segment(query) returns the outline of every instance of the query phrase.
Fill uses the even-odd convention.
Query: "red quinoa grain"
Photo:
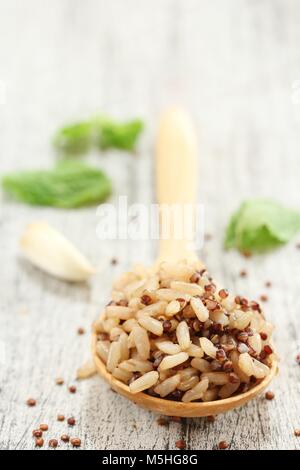
[[[78,438],[71,438],[70,441],[74,448],[75,447],[80,447],[81,445],[81,440]]]
[[[224,450],[228,448],[229,446],[229,444],[225,441],[220,441],[218,445],[219,449]]]
[[[263,293],[260,297],[260,300],[263,302],[267,302],[268,300],[268,296],[264,294]]]
[[[195,272],[190,278],[190,282],[193,283],[198,283],[201,278],[200,274],[197,272]]]
[[[264,352],[268,355],[272,354],[273,352],[272,348],[268,345],[265,345],[264,348]]]
[[[64,442],[69,442],[70,439],[68,435],[67,434],[63,434],[60,439]]]
[[[50,439],[48,443],[49,447],[56,448],[58,445],[58,440],[56,439]]]
[[[41,438],[37,438],[35,441],[35,446],[38,447],[42,447],[44,444],[44,439]]]
[[[247,275],[247,274],[246,270],[241,270],[240,273],[240,277],[246,277]]]
[[[41,431],[47,431],[48,429],[48,425],[46,424],[40,424],[39,428],[40,428]]]
[[[179,423],[183,422],[182,421],[181,417],[177,416],[171,416],[171,421]]]
[[[84,328],[80,327],[79,327],[77,331],[78,335],[83,335],[85,332]]]
[[[28,398],[30,399],[27,399],[26,404],[30,407],[36,406],[36,400],[32,398]]]
[[[57,416],[57,421],[60,421],[61,422],[65,420],[65,416],[60,414],[58,415]]]
[[[36,429],[32,431],[32,435],[37,438],[43,437],[42,436],[43,432],[41,431],[43,430],[37,429]]]
[[[69,417],[67,421],[68,425],[73,426],[75,425],[76,421],[74,417]]]
[[[186,448],[186,444],[184,440],[180,439],[181,440],[177,440],[175,443],[176,448],[180,449],[184,449]]]
[[[208,415],[210,416],[207,416],[207,421],[210,422],[214,422],[216,420],[216,416],[212,415]]]
[[[163,328],[164,332],[166,332],[170,331],[171,327],[172,329],[172,325],[171,321],[167,320],[166,320],[164,321],[163,322]]]
[[[57,385],[63,385],[64,383],[64,379],[60,377],[58,378],[57,378],[55,382],[56,382]]]
[[[300,427],[299,429],[295,429],[294,431],[294,435],[297,437],[300,437]]]
[[[75,394],[77,390],[75,386],[71,386],[68,388],[70,393]]]
[[[157,424],[161,426],[166,426],[168,424],[168,420],[165,418],[161,417],[157,419]]]
[[[225,289],[221,289],[219,292],[219,296],[223,299],[227,298],[229,294],[227,290]]]
[[[148,305],[151,304],[152,300],[150,296],[146,294],[144,294],[143,296],[142,294],[141,301],[144,305]]]
[[[265,398],[268,400],[273,400],[275,396],[275,394],[273,392],[269,391],[268,390],[265,394]]]

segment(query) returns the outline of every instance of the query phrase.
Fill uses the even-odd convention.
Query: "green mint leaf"
[[[95,146],[103,150],[105,150],[113,148],[130,152],[134,151],[136,147],[137,141],[144,127],[143,122],[138,119],[126,122],[118,122],[107,117],[100,116],[89,120],[68,125],[58,130],[53,139],[53,144],[58,151],[66,155],[78,155],[86,153]]]
[[[58,130],[54,137],[53,142],[57,150],[63,153],[71,155],[73,154],[78,155],[86,153],[92,147],[93,126],[91,122],[82,122],[68,125]]]
[[[53,170],[27,171],[13,173],[4,177],[2,183],[4,190],[17,200],[31,205],[50,206],[62,208],[74,208],[104,202],[112,192],[112,187],[110,179],[100,170],[72,160],[60,162]]]
[[[96,132],[97,138],[97,145],[103,150],[113,148],[130,152],[134,151],[136,146],[137,140],[142,131],[144,126],[141,120],[134,120],[129,122],[119,123],[107,118],[100,119],[96,125],[96,129],[98,129],[98,132]]]
[[[289,241],[300,229],[300,212],[285,207],[274,201],[266,199],[253,199],[244,202],[231,218],[226,230],[225,241],[225,248],[236,248],[241,251],[262,252],[279,246]]]

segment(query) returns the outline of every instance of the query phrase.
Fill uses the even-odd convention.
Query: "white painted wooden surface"
[[[2,0],[0,4],[0,77],[2,93],[0,108],[0,148],[1,172],[22,168],[47,167],[55,160],[48,140],[58,125],[100,110],[122,117],[142,116],[148,125],[136,157],[114,152],[104,156],[90,155],[91,159],[110,173],[115,183],[115,196],[127,194],[131,202],[150,202],[154,199],[153,176],[153,137],[159,111],[165,105],[179,103],[187,107],[195,118],[200,140],[200,182],[199,201],[206,204],[206,228],[214,237],[206,243],[203,255],[211,271],[232,290],[254,297],[266,292],[264,281],[273,281],[265,311],[276,324],[276,342],[281,358],[281,372],[273,386],[276,397],[271,403],[262,397],[245,407],[218,418],[214,425],[202,419],[161,427],[156,424],[156,416],[137,408],[115,394],[97,377],[77,385],[78,393],[74,395],[53,384],[56,377],[62,375],[68,384],[72,383],[76,369],[89,355],[89,336],[77,336],[76,329],[83,325],[87,330],[107,298],[111,279],[137,259],[146,262],[154,258],[155,244],[116,242],[100,242],[95,235],[97,220],[94,208],[70,211],[25,207],[2,198],[0,220],[1,288],[0,303],[1,389],[0,394],[1,448],[20,449],[33,448],[32,429],[42,422],[48,423],[50,429],[45,438],[57,437],[66,431],[81,438],[85,449],[164,448],[173,449],[176,440],[183,437],[191,449],[213,449],[223,439],[231,443],[231,449],[300,449],[300,440],[294,437],[293,430],[300,427],[300,369],[294,358],[300,352],[299,289],[300,250],[296,251],[295,242],[270,256],[245,259],[235,253],[223,253],[222,246],[224,228],[230,214],[245,197],[267,194],[297,208],[300,204],[299,183],[300,105],[297,101],[296,81],[300,79],[300,6],[298,0],[156,0],[85,0],[26,0]],[[95,263],[105,265],[104,271],[88,287],[67,285],[43,275],[18,257],[18,239],[26,222],[44,218],[65,232]],[[73,429],[55,421],[57,413],[76,416],[77,424]],[[23,402],[32,395],[39,404],[30,410]],[[111,267],[107,261],[114,255],[119,259],[119,266]],[[248,270],[248,277],[242,280],[238,274],[241,268]]]

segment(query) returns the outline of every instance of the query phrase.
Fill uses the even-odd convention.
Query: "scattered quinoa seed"
[[[268,400],[273,400],[275,396],[273,392],[271,391],[267,391],[265,394],[265,398]]]
[[[65,416],[60,414],[58,415],[57,416],[57,421],[64,421],[65,420]]]
[[[30,407],[36,406],[36,400],[32,398],[28,398],[30,399],[27,399],[26,404]]]
[[[38,447],[42,447],[44,443],[44,440],[41,438],[37,438],[35,441],[35,446]]]
[[[268,300],[268,296],[264,294],[263,293],[260,297],[260,300],[263,302],[267,302]]]
[[[240,273],[240,277],[246,277],[247,276],[247,272],[245,270],[241,270]]]
[[[244,250],[242,253],[242,254],[245,258],[249,258],[253,255],[252,254],[249,250]]]
[[[209,415],[211,416],[207,416],[207,421],[210,422],[214,422],[216,418],[214,415]]]
[[[70,439],[68,435],[66,434],[64,434],[61,436],[61,440],[64,442],[69,442]]]
[[[294,434],[296,437],[300,437],[300,428],[295,430],[294,429]]]
[[[48,429],[48,425],[46,424],[40,424],[39,428],[40,428],[41,431],[47,431]]]
[[[81,440],[78,438],[71,438],[70,441],[74,448],[75,447],[80,447],[81,443]]]
[[[171,419],[171,421],[179,423],[183,422],[182,421],[181,417],[177,416],[172,416]]]
[[[298,363],[299,365],[300,363],[300,352],[298,355],[297,353],[296,360]]]
[[[70,386],[69,388],[69,392],[73,394],[75,394],[77,390],[75,386]]]
[[[56,448],[58,446],[58,442],[57,439],[50,439],[48,445],[50,446],[48,447]]]
[[[38,429],[36,429],[32,431],[33,436],[37,438],[43,437],[42,436],[42,430]]]
[[[67,421],[68,425],[73,426],[75,425],[76,421],[74,417],[69,417]]]
[[[177,440],[175,443],[176,448],[180,449],[184,449],[186,448],[186,444],[184,440],[180,439],[181,440]]]
[[[224,450],[228,448],[229,446],[229,444],[225,441],[220,441],[218,447],[220,448],[218,449]]]
[[[84,328],[80,327],[79,327],[77,331],[78,335],[83,335],[85,332]]]
[[[118,261],[117,260],[116,258],[112,258],[111,261],[111,265],[116,265]]]
[[[270,281],[266,281],[265,284],[266,287],[269,288],[273,285],[272,284]]]
[[[166,426],[168,423],[167,419],[163,417],[161,417],[157,419],[157,424],[161,426]]]
[[[63,385],[64,381],[63,378],[59,377],[60,378],[57,378],[55,382],[56,382],[57,385]]]

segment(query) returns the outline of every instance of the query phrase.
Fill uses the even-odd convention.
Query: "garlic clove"
[[[87,280],[91,275],[95,273],[95,269],[91,266],[89,262],[62,234],[53,228],[47,222],[34,222],[27,226],[20,241],[21,252],[31,263],[50,274],[63,280],[77,282]]]

